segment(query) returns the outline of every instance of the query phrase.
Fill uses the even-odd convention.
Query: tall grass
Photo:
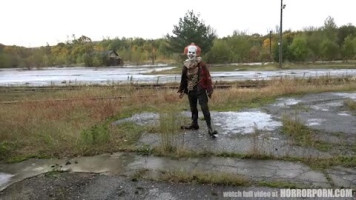
[[[356,101],[353,101],[352,99],[348,99],[344,101],[344,105],[351,110],[351,111],[356,112]]]
[[[161,144],[160,147],[163,152],[168,152],[168,153],[177,151],[179,147],[179,139],[181,138],[178,138],[177,133],[179,132],[179,128],[182,123],[181,124],[182,119],[179,115],[179,111],[173,110],[169,110],[166,112],[160,112],[159,129],[158,131],[160,135],[161,140]]]
[[[37,92],[33,92],[33,95],[23,94],[16,93],[16,99],[9,91],[8,95],[18,103],[4,104],[0,104],[0,159],[11,160],[19,160],[31,157],[59,157],[92,154],[103,152],[110,152],[119,150],[137,140],[144,129],[136,125],[125,124],[114,128],[110,123],[117,119],[127,117],[135,113],[145,111],[157,111],[172,104],[172,102],[178,102],[178,97],[174,91],[134,90],[127,86],[119,89],[109,88],[84,87],[78,90]],[[106,97],[119,96],[127,97],[123,99],[106,99]],[[0,99],[8,101],[7,95],[1,95]]]
[[[80,134],[82,130],[93,126],[111,116],[115,113],[120,111],[120,103],[109,101],[101,102],[101,105],[94,101],[88,101],[84,100],[79,102],[58,102],[50,101],[39,103],[23,103],[8,105],[0,105],[0,141],[5,141],[13,144],[9,151],[10,155],[4,155],[4,157],[20,155],[29,156],[61,156],[72,155],[78,153],[75,147],[77,142],[80,138]]]

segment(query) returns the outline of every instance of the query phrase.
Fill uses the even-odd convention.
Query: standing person
[[[189,58],[184,61],[184,65],[182,71],[180,86],[178,92],[180,93],[179,97],[182,98],[186,93],[188,96],[189,102],[192,115],[192,122],[190,125],[181,127],[182,129],[195,130],[199,129],[198,120],[198,110],[197,105],[198,99],[208,128],[208,132],[210,136],[214,137],[218,133],[213,130],[211,123],[211,117],[208,105],[208,96],[210,99],[213,93],[212,80],[208,69],[205,62],[203,62],[200,56],[201,50],[198,46],[193,43],[184,48],[184,53]]]

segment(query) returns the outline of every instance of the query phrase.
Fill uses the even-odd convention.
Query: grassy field
[[[0,94],[0,160],[11,162],[18,161],[33,157],[69,157],[83,155],[93,155],[106,152],[127,151],[140,151],[133,146],[142,133],[151,131],[174,132],[176,128],[167,126],[158,127],[145,127],[130,123],[125,123],[118,126],[111,124],[116,120],[128,117],[134,114],[146,111],[161,113],[173,113],[188,109],[188,103],[187,98],[179,99],[176,90],[168,89],[135,89],[131,86],[119,87],[114,85],[109,87],[83,86],[75,89],[58,88],[51,90],[18,90],[18,88],[7,88]],[[261,88],[243,88],[233,87],[229,89],[216,89],[209,103],[211,110],[222,111],[232,110],[236,111],[245,108],[258,107],[274,101],[277,97],[329,91],[356,91],[356,80],[345,77],[339,78],[322,77],[317,79],[281,79],[268,81],[266,86]],[[354,107],[354,102],[348,102],[349,107]],[[166,120],[170,119],[170,115],[166,115]],[[176,126],[173,120],[170,125]]]

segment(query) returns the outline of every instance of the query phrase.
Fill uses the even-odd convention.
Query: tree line
[[[93,66],[97,67],[106,65],[106,52],[110,50],[116,51],[124,62],[130,64],[154,64],[158,62],[163,63],[173,62],[178,63],[185,58],[182,54],[184,47],[192,42],[194,42],[202,48],[202,53],[205,60],[210,63],[272,62],[279,60],[279,35],[278,30],[272,31],[266,35],[254,34],[249,34],[242,32],[234,31],[231,36],[220,38],[216,36],[214,29],[207,25],[192,11],[188,11],[183,18],[179,18],[179,23],[175,25],[172,31],[172,35],[167,34],[164,38],[152,40],[147,40],[140,38],[126,38],[104,39],[101,41],[93,41],[88,37],[83,35],[78,38],[74,35],[65,42],[61,42],[54,46],[48,45],[36,48],[28,48],[17,46],[7,46],[0,44],[0,68],[14,68],[18,67],[25,68],[59,66]],[[299,31],[294,32],[289,30],[284,31],[282,37],[283,61],[296,62],[313,62],[321,60],[325,61],[342,60],[346,62],[356,58],[356,27],[350,24],[337,27],[332,17],[328,17],[324,22],[323,26],[318,28],[312,27]]]
[[[142,64],[149,61],[152,63],[159,59],[167,60],[171,58],[168,51],[164,50],[166,41],[164,39],[152,40],[145,40],[141,38],[128,38],[104,39],[101,41],[93,41],[88,37],[83,35],[78,38],[77,39],[74,34],[71,39],[65,42],[58,43],[57,45],[53,46],[48,45],[37,48],[26,48],[18,46],[10,46],[0,45],[0,68],[14,68],[18,67],[25,68],[41,67],[62,66],[106,66],[107,56],[106,52],[112,50],[118,53],[123,60],[133,64]]]

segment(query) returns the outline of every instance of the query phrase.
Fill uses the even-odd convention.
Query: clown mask
[[[191,60],[196,58],[197,56],[197,46],[193,45],[189,45],[191,46],[188,46],[188,50],[187,55],[188,59],[189,59]]]

